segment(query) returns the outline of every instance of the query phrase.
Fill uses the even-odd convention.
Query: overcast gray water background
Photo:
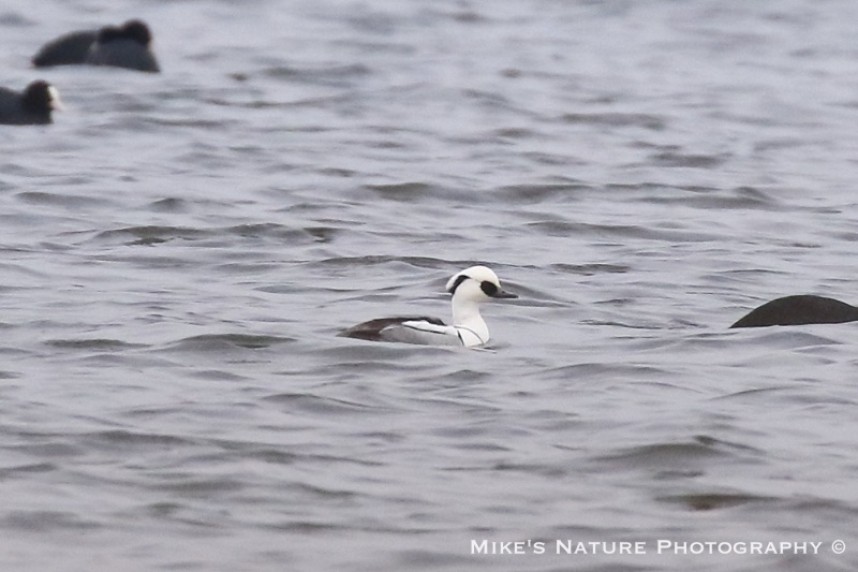
[[[791,293],[818,293],[857,303],[858,5],[850,0],[672,1],[278,1],[220,2],[7,0],[0,10],[2,85],[19,88],[40,77],[58,86],[67,107],[49,127],[0,127],[0,569],[49,571],[252,570],[591,570],[854,570],[858,565],[858,432],[856,426],[858,324],[730,331],[729,324],[763,301]],[[341,329],[366,319],[415,311],[447,318],[446,278],[473,262],[490,265],[519,299],[485,308],[494,341],[485,352],[362,342],[335,337]],[[120,23],[134,16],[149,21],[163,74],[92,68],[30,69],[28,60],[44,42],[70,30]],[[473,555],[472,541],[642,541],[647,555]],[[657,555],[656,541],[821,541],[820,555]],[[847,544],[842,556],[829,548],[839,538]]]

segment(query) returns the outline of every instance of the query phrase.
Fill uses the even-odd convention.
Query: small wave
[[[706,511],[745,505],[750,504],[772,503],[781,500],[776,497],[763,496],[741,493],[690,493],[686,494],[669,495],[657,497],[657,500],[668,503],[681,505],[695,511]]]
[[[581,193],[595,189],[591,185],[570,181],[570,182],[535,184],[521,184],[504,186],[497,189],[498,198],[503,199],[503,203],[539,203],[549,201],[553,204],[559,200],[579,199]]]
[[[311,266],[330,266],[348,268],[364,268],[367,266],[384,265],[392,263],[403,263],[420,268],[442,268],[456,263],[452,263],[441,259],[428,257],[410,256],[370,255],[364,256],[344,256],[327,258],[306,263]]]
[[[602,456],[597,460],[620,464],[629,468],[640,467],[651,467],[668,469],[679,467],[689,468],[695,466],[695,463],[709,459],[736,456],[742,454],[760,454],[754,448],[744,445],[726,442],[703,435],[697,436],[692,440],[684,442],[659,443],[632,447],[618,453]]]
[[[85,440],[91,445],[97,448],[107,448],[112,449],[118,447],[125,447],[132,446],[139,447],[151,446],[159,448],[165,446],[188,445],[194,442],[188,439],[165,434],[135,432],[124,430],[107,430],[89,433],[85,436]]]
[[[598,363],[578,363],[546,369],[541,373],[548,379],[577,379],[581,378],[610,380],[632,375],[640,381],[649,380],[662,380],[671,374],[669,370],[661,368],[636,364]]]
[[[570,113],[561,116],[561,120],[567,123],[595,125],[601,127],[631,127],[642,128],[655,131],[661,131],[666,128],[667,122],[664,118],[654,115],[638,113],[593,113],[589,114],[577,113]]]
[[[282,242],[292,244],[299,243],[318,242],[322,243],[331,242],[340,231],[337,227],[325,226],[291,227],[273,223],[260,223],[258,224],[243,224],[225,228],[219,231],[243,238],[272,238]]]
[[[211,496],[217,496],[217,493],[227,493],[241,490],[247,487],[246,481],[236,479],[228,477],[218,477],[188,478],[180,477],[175,480],[159,482],[156,486],[159,491],[165,491],[174,493],[183,497],[204,498]]]
[[[34,532],[52,532],[65,533],[76,530],[88,530],[100,528],[100,524],[90,520],[86,520],[75,514],[69,512],[34,510],[32,511],[11,511],[5,517],[2,524],[3,528],[27,530]]]
[[[180,198],[168,197],[153,202],[148,205],[148,209],[155,212],[164,212],[177,213],[186,212],[188,209],[188,201]]]
[[[307,84],[340,86],[350,84],[353,79],[366,77],[372,74],[371,68],[363,64],[353,64],[311,68],[297,68],[293,66],[281,65],[270,67],[262,72],[268,78],[281,79],[291,82],[302,82]]]
[[[263,400],[283,405],[290,411],[297,410],[319,414],[345,414],[358,412],[379,411],[379,407],[338,398],[333,398],[307,393],[281,393],[264,397]]]
[[[435,187],[426,183],[416,182],[409,182],[405,183],[380,185],[366,185],[365,188],[377,194],[385,199],[403,202],[413,202],[431,195],[435,192]]]
[[[678,243],[690,243],[715,241],[719,239],[717,235],[698,232],[690,232],[679,230],[667,230],[634,225],[618,225],[585,223],[562,220],[547,220],[527,223],[523,226],[534,229],[547,236],[585,236],[592,237],[605,236],[619,238],[634,238],[654,240]]]
[[[134,344],[115,339],[95,338],[89,339],[59,339],[49,340],[43,343],[48,346],[61,349],[84,350],[111,351],[117,351],[145,347],[145,344]]]
[[[52,205],[66,207],[73,207],[77,208],[89,206],[111,206],[111,201],[102,198],[73,194],[66,192],[25,191],[17,194],[16,198],[26,203],[36,205]]]
[[[301,244],[324,243],[331,242],[341,230],[330,226],[298,226],[294,227],[273,223],[260,223],[256,224],[245,224],[223,227],[200,228],[153,225],[128,227],[103,231],[95,235],[94,240],[133,246],[137,245],[150,246],[178,240],[184,241],[223,240],[227,237],[236,237],[244,239],[269,239],[278,243]],[[157,202],[159,204],[181,207],[170,199],[164,199],[170,203]]]
[[[666,189],[671,193],[667,196],[647,196],[644,202],[656,204],[680,204],[684,206],[708,209],[712,208],[725,209],[748,209],[781,210],[785,207],[768,193],[753,187],[739,187],[734,189],[724,190],[700,187],[667,187]]]
[[[653,162],[663,167],[691,168],[712,169],[722,165],[730,158],[725,155],[712,155],[683,153],[671,150],[666,150],[654,154],[650,158]]]
[[[575,265],[566,263],[556,263],[547,266],[550,269],[564,273],[568,273],[589,276],[601,274],[623,274],[627,273],[631,270],[630,266],[626,265],[603,263],[596,263]]]
[[[211,231],[187,227],[152,225],[145,225],[106,230],[95,235],[95,240],[130,245],[152,245],[164,243],[173,240],[195,240],[212,235]]]
[[[3,468],[0,471],[0,480],[5,481],[11,480],[17,478],[30,478],[27,476],[36,473],[45,473],[57,470],[58,466],[54,463],[42,462]]]
[[[177,341],[170,345],[167,349],[175,351],[206,352],[215,352],[227,350],[255,350],[268,348],[273,346],[296,341],[295,338],[279,336],[236,334],[205,334],[185,338]]]

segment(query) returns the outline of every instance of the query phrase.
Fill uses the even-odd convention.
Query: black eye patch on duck
[[[466,275],[461,275],[456,278],[456,279],[451,287],[448,291],[450,294],[454,294],[461,283],[466,280],[470,277]]]
[[[497,294],[498,290],[498,286],[488,281],[482,281],[480,286],[482,291],[488,296],[493,298]]]

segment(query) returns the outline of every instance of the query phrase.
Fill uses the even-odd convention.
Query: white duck
[[[496,274],[489,268],[480,265],[467,268],[450,278],[446,285],[446,291],[452,295],[452,309],[453,325],[446,325],[441,319],[426,317],[397,317],[377,319],[361,323],[342,332],[340,336],[376,341],[388,341],[435,345],[456,345],[468,347],[474,347],[486,344],[490,338],[489,330],[479,311],[479,305],[493,298],[500,299],[518,298],[517,295],[504,291]]]

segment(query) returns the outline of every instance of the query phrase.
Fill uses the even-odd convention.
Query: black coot
[[[812,295],[793,295],[773,300],[755,309],[733,324],[730,328],[749,327],[759,327],[777,325],[800,325],[809,324],[840,323],[858,321],[858,308],[835,299]]]
[[[38,67],[73,64],[85,64],[120,67],[128,69],[150,72],[160,72],[157,60],[151,50],[152,35],[147,25],[139,20],[131,20],[119,27],[108,26],[96,31],[77,31],[60,37],[44,46],[33,59],[34,65]]]
[[[56,89],[46,82],[42,81],[33,81],[22,93],[5,88],[0,88],[0,124],[15,125],[38,124],[48,124],[52,123],[51,113],[53,109],[58,109],[60,105],[59,97]]]

